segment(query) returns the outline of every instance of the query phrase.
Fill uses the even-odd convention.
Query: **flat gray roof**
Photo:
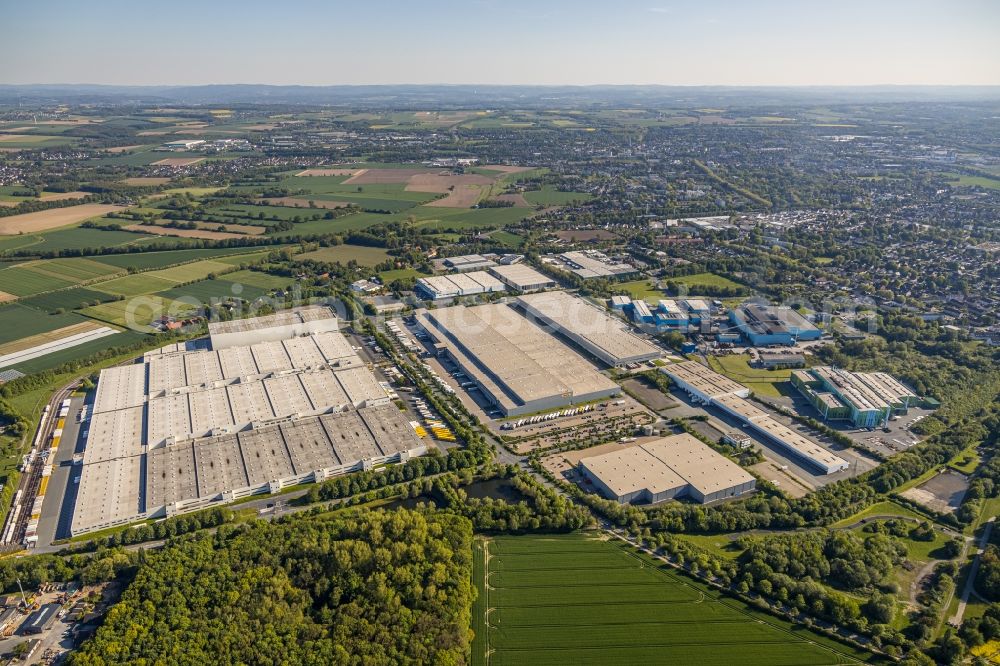
[[[551,323],[559,329],[579,339],[616,365],[626,362],[656,358],[662,355],[661,350],[653,344],[631,332],[624,323],[583,299],[561,291],[549,291],[517,297],[517,301],[526,311]]]
[[[435,335],[468,358],[501,394],[493,396],[512,407],[556,396],[584,396],[597,392],[615,389],[617,385],[599,372],[575,352],[506,305],[491,304],[468,308],[460,306],[423,311],[419,314]]]
[[[209,323],[209,329],[210,335],[256,331],[269,328],[286,326],[330,319],[336,319],[336,315],[329,307],[316,305],[280,312],[271,315],[230,321]]]

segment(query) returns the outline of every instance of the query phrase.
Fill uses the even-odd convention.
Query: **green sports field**
[[[603,540],[595,535],[506,536],[489,539],[476,545],[474,575],[480,592],[474,610],[473,663],[493,666],[545,664],[697,664],[701,666],[792,666],[861,663],[865,656],[809,631],[752,610],[678,574],[667,565],[636,553],[621,542]]]

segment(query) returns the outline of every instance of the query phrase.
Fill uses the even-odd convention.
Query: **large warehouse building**
[[[579,465],[581,472],[606,497],[622,503],[656,503],[677,497],[688,497],[700,503],[707,503],[744,494],[755,489],[755,478],[733,462],[713,450],[690,434],[682,433],[601,455],[581,459]]]
[[[106,369],[101,373],[92,410],[71,530],[74,535],[151,517],[166,516],[257,493],[276,492],[289,485],[328,478],[335,475],[426,453],[426,447],[342,334],[332,329],[300,334],[294,325],[286,329],[287,338],[275,340],[275,319],[261,318],[222,328],[222,335],[237,333],[248,342],[258,330],[263,340],[242,346],[223,336],[223,349],[192,349],[176,344],[145,355],[140,363]],[[300,322],[330,320],[332,313],[311,308],[297,313]]]
[[[855,427],[875,427],[883,424],[895,413],[905,413],[911,404],[920,399],[916,394],[889,374],[880,372],[866,373],[853,372],[842,369],[823,366],[792,372],[792,382],[799,390],[827,420],[850,420]]]
[[[659,358],[663,354],[658,347],[631,332],[623,322],[609,315],[605,311],[582,299],[562,291],[550,291],[522,296],[517,299],[517,304],[526,314],[564,336],[588,353],[610,366],[620,366]]]
[[[748,304],[730,311],[730,320],[754,346],[783,345],[792,345],[799,341],[808,341],[820,339],[822,333],[819,329],[790,307],[777,307],[758,304]]]
[[[485,271],[474,271],[465,273],[458,273],[417,279],[415,289],[416,293],[429,300],[437,300],[488,293],[505,291],[508,287],[496,277]]]
[[[747,427],[777,445],[787,454],[827,474],[849,468],[849,463],[811,440],[773,418],[767,413],[746,400],[751,394],[748,388],[694,361],[662,366],[661,371],[668,375],[675,384],[690,395],[692,399],[698,402],[715,406],[741,422]]]
[[[556,286],[556,282],[552,279],[529,266],[521,263],[506,265],[501,265],[490,268],[489,272],[513,290],[522,293],[544,290]]]
[[[467,308],[462,306],[417,311],[416,319],[435,342],[440,353],[445,353],[460,366],[489,402],[508,416],[522,415],[600,399],[620,394],[620,387],[599,372],[575,352],[505,304],[490,304]]]

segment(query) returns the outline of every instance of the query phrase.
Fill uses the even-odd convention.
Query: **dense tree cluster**
[[[111,664],[380,664],[399,663],[455,665],[467,663],[470,649],[472,538],[470,521],[458,516],[401,510],[392,512],[379,511],[275,524],[259,522],[177,542],[148,558],[118,604],[110,610],[102,628],[67,662],[79,666]]]

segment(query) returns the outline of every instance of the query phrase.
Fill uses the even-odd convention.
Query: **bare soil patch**
[[[534,167],[515,166],[507,165],[483,165],[482,168],[496,171],[500,171],[504,173],[518,173],[532,170]]]
[[[76,206],[71,206],[0,218],[0,235],[12,235],[42,231],[72,224],[116,210],[122,210],[119,206],[104,204],[83,204]]]
[[[51,193],[42,195],[38,200],[45,201],[55,201],[77,199],[81,199],[89,196],[89,193],[77,191],[73,192],[61,193]]]
[[[0,142],[9,142],[27,140],[31,140],[36,135],[12,134],[0,134]]]
[[[345,181],[345,184],[356,184],[360,185],[369,184],[379,184],[408,183],[413,176],[417,175],[441,173],[444,170],[394,169],[363,169]]]
[[[302,171],[294,175],[301,177],[316,176],[353,176],[364,172],[364,169],[344,168],[330,167],[332,168],[311,168]]]
[[[169,132],[165,130],[145,130],[137,133],[137,136],[160,136],[168,134]]]
[[[476,204],[482,197],[489,186],[493,184],[494,180],[488,177],[476,174],[455,175],[451,174],[415,174],[409,178],[405,190],[410,191],[441,193],[447,194],[446,198],[438,199],[425,205],[435,207],[468,208]]]
[[[192,230],[133,224],[123,228],[132,231],[137,231],[157,235],[188,238],[195,238],[217,240],[239,238],[245,237],[247,234],[239,234],[227,232],[221,232],[198,229]]]
[[[204,160],[204,157],[179,157],[177,158],[167,158],[151,163],[155,166],[161,166],[182,167],[192,165]]]
[[[21,202],[13,201],[0,201],[0,206],[5,207],[13,207],[17,206]]]
[[[172,178],[166,177],[131,177],[124,179],[124,182],[131,185],[144,186],[159,185],[169,183]]]
[[[0,291],[0,303],[3,303],[15,300],[17,299],[17,296],[9,293]]]
[[[533,207],[524,197],[522,194],[516,193],[518,194],[503,194],[493,198],[500,201],[509,201],[513,203],[515,207],[525,207],[529,208]]]
[[[615,234],[606,230],[567,230],[554,232],[556,236],[563,240],[574,242],[609,240],[616,238]]]
[[[257,202],[268,205],[291,207],[296,207],[306,209],[311,208],[309,204],[311,200],[317,209],[334,209],[346,207],[350,205],[348,202],[338,201],[312,200],[303,198],[287,197],[277,197],[275,198],[261,199]]]

